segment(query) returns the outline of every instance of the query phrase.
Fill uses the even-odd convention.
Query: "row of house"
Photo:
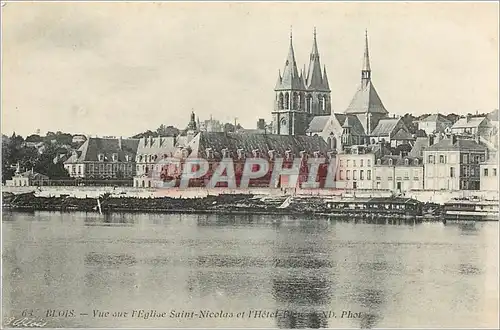
[[[65,162],[65,166],[72,177],[87,178],[116,178],[133,179],[135,187],[154,187],[156,178],[151,173],[162,173],[162,160],[170,156],[182,159],[201,157],[216,163],[223,157],[230,155],[236,159],[257,156],[270,160],[274,157],[311,157],[336,157],[337,170],[335,176],[336,188],[350,190],[388,190],[398,192],[417,190],[498,190],[496,151],[493,145],[489,147],[479,139],[460,137],[453,134],[443,137],[436,136],[420,137],[415,140],[410,151],[397,154],[391,153],[391,144],[383,141],[372,143],[344,145],[344,149],[339,152],[318,136],[300,136],[265,134],[209,132],[199,132],[189,137],[151,137],[139,139],[111,139],[89,138],[76,153]]]

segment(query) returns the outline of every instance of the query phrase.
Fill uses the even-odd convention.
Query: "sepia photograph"
[[[298,328],[499,328],[499,2],[471,2],[321,2],[19,1],[1,1],[1,193],[1,328],[205,328],[293,329]]]

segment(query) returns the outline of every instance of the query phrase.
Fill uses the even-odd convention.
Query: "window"
[[[343,160],[339,160],[339,163],[340,167],[343,167]]]
[[[388,179],[390,181],[392,181],[393,177],[391,176],[389,176]]]
[[[359,178],[360,180],[364,180],[364,171],[362,170],[360,170],[360,177]]]
[[[104,155],[103,154],[99,154],[98,157],[98,161],[103,162],[104,160]]]
[[[428,158],[428,163],[432,163],[430,164],[434,163],[434,156],[433,155],[429,155]]]
[[[439,158],[439,163],[445,163],[445,156],[444,155],[440,155]]]
[[[343,170],[340,170],[339,173],[339,180],[343,180],[344,179]]]
[[[353,166],[356,167],[356,160],[353,160]]]
[[[470,172],[470,176],[474,176],[475,174],[474,168],[471,167]]]
[[[486,167],[484,170],[484,176],[488,176],[488,170]]]
[[[349,167],[350,165],[350,160],[347,160],[346,164],[347,162],[346,166]]]
[[[346,173],[346,179],[349,180],[350,178],[350,170],[347,170]]]
[[[469,159],[468,155],[466,154],[465,153],[462,157],[462,162],[465,164],[467,164]]]
[[[360,167],[363,167],[364,165],[363,159],[361,159],[360,162]]]
[[[371,170],[367,170],[367,180],[371,180]]]
[[[409,180],[409,173],[407,172],[405,172],[404,180]]]
[[[367,166],[371,166],[371,161],[369,158],[367,161]]]
[[[497,170],[495,167],[493,170],[493,176],[496,176],[497,174]]]
[[[450,177],[455,177],[455,168],[454,167],[450,167]]]
[[[118,154],[117,153],[113,153],[112,158],[112,159],[114,162],[118,161]]]
[[[355,169],[353,172],[353,180],[357,180],[357,172]]]

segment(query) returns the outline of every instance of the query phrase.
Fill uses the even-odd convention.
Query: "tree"
[[[39,136],[41,135],[33,134],[29,136],[28,136],[25,141],[28,142],[42,142],[42,138]]]
[[[166,126],[162,124],[156,131],[160,136],[167,136],[171,137],[172,136],[176,136],[180,134],[180,130],[177,128],[173,126]]]
[[[234,125],[230,123],[226,123],[225,125],[224,123],[223,129],[225,133],[230,133],[235,132],[235,127]]]
[[[445,118],[450,121],[451,121],[453,125],[455,123],[459,120],[460,116],[456,114],[452,113],[447,115],[446,114]]]

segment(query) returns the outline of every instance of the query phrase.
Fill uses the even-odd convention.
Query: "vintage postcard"
[[[2,256],[2,328],[499,328],[499,175],[498,170],[499,112],[499,3],[491,2],[37,2],[3,1],[1,6]]]

